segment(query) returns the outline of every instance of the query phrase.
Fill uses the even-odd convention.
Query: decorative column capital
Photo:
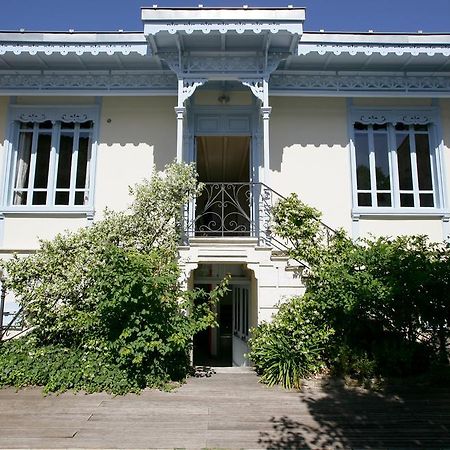
[[[261,112],[263,119],[264,120],[268,120],[270,118],[271,110],[272,112],[272,107],[261,107]]]
[[[186,107],[182,106],[176,106],[178,107],[174,107],[175,112],[177,117],[177,119],[183,119],[186,111]]]

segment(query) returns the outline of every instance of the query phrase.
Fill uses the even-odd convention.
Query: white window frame
[[[1,199],[2,213],[43,213],[47,212],[76,213],[92,214],[94,209],[95,181],[99,126],[99,107],[95,105],[84,106],[34,105],[18,105],[12,104],[9,109],[8,132],[5,143],[6,155],[4,163],[4,182]],[[49,165],[47,196],[47,205],[13,205],[13,196],[19,147],[19,135],[20,123],[34,123],[36,128],[39,124],[50,120],[53,124],[51,138],[51,151]],[[55,139],[59,134],[61,124],[75,123],[74,138],[76,138],[79,125],[88,121],[92,122],[90,157],[88,168],[88,201],[82,205],[55,205],[56,179],[58,155],[59,150],[56,145]],[[75,143],[72,155],[72,170],[71,183],[69,191],[70,203],[74,203],[73,199],[76,191],[75,186],[74,166],[77,162],[77,144]]]
[[[443,146],[438,108],[434,107],[396,108],[384,108],[350,107],[349,114],[350,151],[352,178],[352,217],[385,215],[400,216],[442,216],[447,215],[447,201],[445,191],[445,177],[442,152]],[[400,195],[401,191],[399,187],[397,149],[395,141],[395,126],[398,122],[407,125],[427,125],[431,160],[431,169],[434,199],[434,207],[422,207],[418,206],[410,207],[400,206]],[[391,206],[358,206],[358,196],[357,175],[355,136],[354,123],[361,123],[369,126],[387,124],[389,173],[391,186]],[[373,132],[368,134],[369,138],[369,161],[371,176],[371,187],[372,205],[376,204],[376,193],[380,192],[374,184],[376,183],[374,175],[375,169],[375,163],[373,147],[370,143]],[[417,174],[417,165],[415,161],[414,142],[411,148],[411,159],[413,183],[413,191],[416,206],[419,193]],[[411,137],[412,132],[410,129],[410,140],[414,141]]]

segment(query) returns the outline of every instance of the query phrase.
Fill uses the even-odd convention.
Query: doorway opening
[[[248,351],[247,343],[252,316],[250,289],[250,271],[241,265],[200,264],[194,272],[193,287],[202,289],[208,294],[227,274],[231,275],[229,290],[214,308],[217,315],[217,327],[210,327],[194,336],[193,349],[193,364],[200,366],[220,366],[224,367],[237,366],[247,366],[248,362],[245,355]]]
[[[252,232],[251,201],[252,195],[252,185],[250,181],[250,146],[251,140],[250,136],[196,136],[196,158],[199,181],[205,184],[203,192],[196,200],[195,219],[195,236],[218,236],[222,237],[243,236],[250,236]]]

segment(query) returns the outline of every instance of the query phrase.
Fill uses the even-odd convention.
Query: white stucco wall
[[[66,231],[73,231],[88,224],[85,217],[73,217],[49,215],[6,215],[4,222],[4,233],[3,248],[13,251],[18,250],[32,250],[38,248],[39,243],[39,239],[51,239],[57,234]]]
[[[298,98],[274,97],[270,100],[272,108],[270,123],[270,169],[270,185],[284,196],[295,191],[303,201],[321,210],[324,215],[324,221],[333,227],[343,227],[350,231],[351,223],[351,200],[350,159],[348,143],[346,101],[340,98]]]
[[[95,208],[100,215],[105,207],[117,210],[126,208],[131,199],[127,188],[151,176],[153,165],[160,171],[167,164],[174,161],[176,157],[176,117],[173,109],[176,104],[176,99],[172,97],[105,97],[102,103],[100,127],[100,136],[97,157],[97,173],[95,191]]]

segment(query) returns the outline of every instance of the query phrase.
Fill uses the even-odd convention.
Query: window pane
[[[57,188],[70,188],[71,165],[72,161],[73,137],[73,133],[61,132],[59,148],[58,170],[57,177]]]
[[[378,193],[377,196],[377,202],[379,207],[389,207],[392,205],[391,202],[391,194],[389,193]]]
[[[414,207],[414,195],[412,194],[400,194],[400,206],[405,207]]]
[[[90,135],[85,132],[80,133],[78,155],[77,169],[76,180],[76,188],[88,188],[88,182],[87,178],[90,147]]]
[[[397,123],[395,127],[396,130],[399,131],[408,131],[409,129],[409,125],[407,125],[403,123]]]
[[[39,129],[42,130],[51,130],[53,126],[53,125],[51,121],[44,121],[46,122],[39,123]]]
[[[69,123],[62,122],[61,125],[61,129],[68,130],[74,130],[75,124],[74,122],[67,122]]]
[[[32,138],[33,135],[30,133],[20,133],[19,136],[18,156],[16,172],[15,188],[28,188],[29,173],[30,163],[31,158]],[[15,204],[23,204],[21,203],[14,203]]]
[[[429,143],[428,134],[416,134],[415,137],[416,153],[418,174],[419,190],[432,190],[432,182],[431,165]]]
[[[367,130],[368,128],[368,126],[363,124],[359,122],[356,122],[354,125],[354,129],[357,130]]]
[[[35,205],[45,205],[46,203],[47,196],[47,192],[43,192],[39,191],[41,192],[35,192],[33,193],[33,197],[32,204]]]
[[[398,163],[399,179],[399,183],[400,189],[413,189],[412,178],[409,137],[409,134],[397,133],[396,135],[397,151]]]
[[[355,142],[357,173],[357,188],[367,190],[365,189],[370,189],[370,176],[368,134],[356,133],[355,136]]]
[[[358,193],[358,206],[372,206],[371,194],[369,193]]]
[[[419,195],[420,199],[420,206],[423,207],[434,207],[434,201],[433,194],[421,194]]]
[[[377,189],[384,190],[390,190],[390,174],[389,170],[388,147],[387,134],[384,133],[380,134],[376,133],[374,136],[374,146],[376,166],[376,181]]]
[[[27,201],[27,192],[25,191],[19,191],[14,193],[14,197],[13,202],[14,205],[26,205]]]
[[[82,205],[87,204],[88,198],[88,197],[87,193],[83,192],[76,192],[75,195],[75,205]]]
[[[56,192],[55,199],[55,204],[58,205],[68,205],[69,203],[69,192]]]
[[[49,167],[51,147],[51,134],[43,134],[39,133],[36,155],[36,164],[34,182],[34,188],[47,188],[48,184]],[[35,203],[33,198],[33,204],[42,204],[40,203]]]
[[[83,129],[92,129],[93,122],[91,121],[85,121],[87,122],[80,123],[80,128]]]

